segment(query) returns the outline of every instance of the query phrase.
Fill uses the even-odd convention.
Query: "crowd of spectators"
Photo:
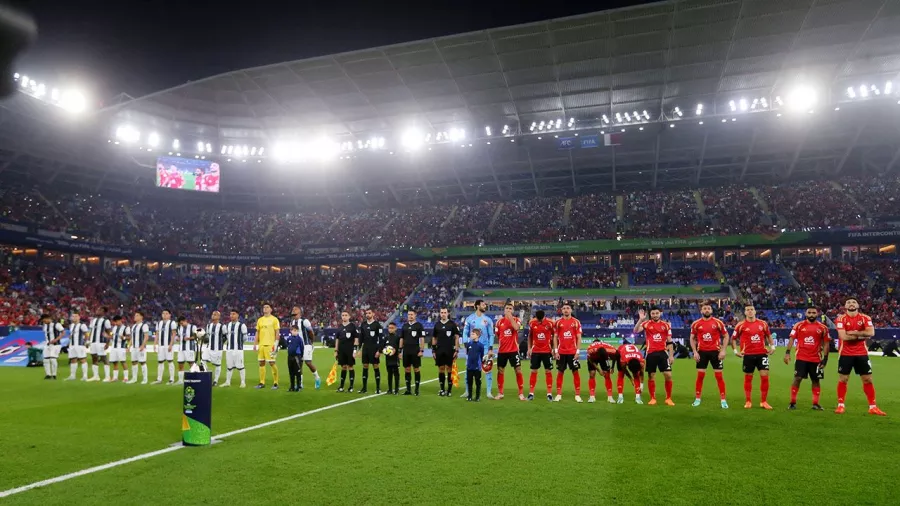
[[[262,235],[263,251],[277,253],[288,253],[300,251],[306,246],[320,244],[327,235],[335,221],[336,217],[333,213],[326,211],[322,212],[284,213],[275,213],[271,215],[271,225],[265,225],[265,230],[243,231],[243,233]]]
[[[698,284],[714,284],[719,281],[716,277],[716,270],[713,264],[702,262],[680,262],[663,265],[652,264],[634,264],[629,271],[629,277],[631,285],[679,285],[688,286]]]
[[[754,233],[772,230],[762,224],[764,213],[754,195],[747,187],[739,185],[733,185],[714,188],[702,188],[700,192],[705,208],[705,213],[711,223],[712,233],[716,235],[730,235]]]
[[[66,225],[65,221],[54,211],[52,207],[33,190],[20,185],[8,184],[4,182],[0,186],[0,218],[7,221],[28,224],[40,225],[47,229],[54,230],[63,230]]]
[[[769,206],[771,212],[775,213],[784,220],[779,220],[779,227],[791,230],[821,229],[833,227],[861,226],[862,212],[851,197],[845,192],[836,188],[830,181],[819,181],[813,180],[800,183],[771,186],[760,186],[758,190]]]
[[[550,197],[504,202],[499,216],[491,232],[486,239],[485,243],[498,244],[539,243],[557,242],[560,238],[566,199]]]
[[[569,266],[564,270],[557,272],[554,279],[554,287],[562,289],[582,289],[615,288],[621,285],[619,273],[616,268],[604,265],[584,265],[574,264]]]
[[[625,215],[624,215],[626,235],[642,237],[687,237],[707,234],[707,227],[703,224],[692,190],[675,190],[665,192],[653,191],[632,192],[623,197]]]
[[[380,246],[391,248],[398,248],[407,249],[415,247],[432,247],[441,233],[441,228],[450,215],[454,206],[436,205],[432,206],[420,206],[398,210],[393,222],[384,232],[380,241]]]
[[[865,208],[873,222],[877,223],[900,217],[900,178],[895,175],[882,177],[867,177],[861,178],[855,177],[843,179],[841,183],[847,192],[861,205]]]
[[[613,195],[605,194],[579,196],[572,199],[568,224],[564,240],[571,241],[593,239],[611,239],[617,237],[617,222],[616,199]]]
[[[442,307],[449,307],[453,301],[468,285],[472,278],[473,273],[467,268],[454,268],[453,269],[441,270],[427,276],[425,280],[412,295],[409,300],[411,308],[416,309],[419,313],[419,317],[424,320],[423,324],[429,327],[439,319],[439,312]],[[406,315],[400,314],[397,319],[404,320]]]
[[[745,300],[760,308],[795,308],[802,307],[807,302],[800,288],[791,283],[781,265],[769,262],[745,262],[726,266],[722,268],[726,281],[737,289]]]
[[[475,288],[536,288],[551,289],[551,282],[560,270],[560,266],[537,266],[528,269],[520,270],[504,267],[483,268],[478,270]]]
[[[482,202],[475,204],[462,204],[458,206],[455,214],[441,230],[440,236],[436,238],[434,246],[451,246],[455,245],[470,246],[483,243],[484,237],[492,220],[498,204],[493,202]]]

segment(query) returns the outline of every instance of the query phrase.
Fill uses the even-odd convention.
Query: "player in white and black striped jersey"
[[[89,352],[91,356],[92,364],[92,376],[87,381],[100,381],[99,370],[99,363],[103,361],[104,367],[104,382],[111,382],[109,363],[107,353],[107,347],[110,336],[111,325],[110,321],[107,317],[107,307],[100,307],[96,316],[90,319],[88,326],[90,330],[90,345]]]
[[[302,359],[303,361],[314,375],[315,379],[315,388],[318,389],[321,385],[321,380],[316,367],[313,362],[313,349],[314,331],[309,320],[301,316],[301,310],[299,306],[292,307],[292,317],[291,326],[297,326],[304,341],[304,349]],[[301,369],[298,373],[300,378],[300,384],[299,388],[303,389],[303,384],[302,365]]]
[[[136,383],[138,378],[138,374],[139,366],[143,379],[142,384],[148,384],[148,374],[146,360],[146,344],[151,334],[149,325],[143,321],[143,314],[138,310],[134,315],[134,322],[130,329],[130,350],[132,378],[127,383]]]
[[[121,363],[123,377],[123,382],[128,382],[128,369],[130,364],[126,365],[127,358],[126,353],[131,333],[130,328],[124,323],[122,315],[115,315],[112,319],[111,338],[108,344],[107,355],[112,367],[112,382],[118,381],[119,371],[119,367]]]
[[[188,367],[196,361],[197,343],[196,337],[197,327],[190,323],[185,316],[179,316],[177,320],[178,324],[178,338],[179,348],[177,356],[178,368],[178,380],[176,384],[183,384],[185,363],[187,363]]]
[[[67,332],[69,339],[68,353],[70,366],[70,374],[67,380],[76,380],[76,375],[77,365],[81,364],[83,371],[82,381],[87,381],[88,377],[87,354],[86,344],[89,337],[89,329],[87,325],[81,322],[80,315],[76,310],[69,314],[71,322]]]
[[[43,331],[46,344],[44,348],[44,359],[45,379],[57,379],[58,359],[61,349],[60,341],[65,331],[61,323],[52,321],[52,317],[48,314],[43,314],[41,317]]]
[[[221,314],[219,311],[214,311],[211,316],[211,320],[206,329],[208,344],[203,347],[201,359],[205,362],[207,371],[213,370],[213,386],[217,386],[220,375],[222,357],[222,353],[224,346],[226,326],[220,322]],[[212,370],[210,367],[210,362],[213,366]]]
[[[248,332],[246,324],[240,321],[238,311],[230,311],[230,320],[225,329],[226,335],[226,367],[227,369],[225,382],[220,385],[220,387],[226,387],[230,386],[232,374],[235,369],[239,371],[241,388],[246,388],[244,361],[244,343]]]
[[[167,310],[163,310],[161,314],[161,320],[157,322],[154,337],[157,352],[158,362],[157,380],[152,384],[162,384],[164,365],[168,363],[169,379],[168,384],[173,384],[175,375],[174,356],[174,345],[177,338],[177,325],[175,321],[171,320],[171,313]]]

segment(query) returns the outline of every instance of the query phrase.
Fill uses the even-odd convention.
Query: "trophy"
[[[205,331],[201,328],[197,328],[192,337],[196,344],[195,360],[190,369],[191,372],[207,372],[204,362],[202,360],[202,351],[203,347],[208,345],[209,338]]]

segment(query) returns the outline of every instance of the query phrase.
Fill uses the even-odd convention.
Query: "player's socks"
[[[642,385],[641,378],[639,377],[635,377],[634,380],[634,384],[635,394],[640,397],[642,390]]]
[[[617,391],[618,395],[622,396],[624,389],[624,374],[623,370],[618,372],[617,383]]]
[[[354,386],[355,378],[355,369],[350,369],[349,372],[349,386],[350,390],[353,390]]]
[[[99,365],[92,365],[91,368],[92,374],[92,378],[98,378],[99,380]]]
[[[138,365],[132,365],[131,372],[131,374],[132,378],[136,381],[138,377]]]
[[[232,375],[233,373],[233,369],[230,368],[226,370],[226,375],[225,384],[227,385],[231,383]]]
[[[562,371],[561,371],[557,373],[556,382],[556,394],[559,395],[561,394],[564,376]]]
[[[769,390],[769,376],[761,376],[761,404],[767,404],[767,398]]]
[[[160,383],[162,382],[164,371],[165,366],[165,362],[160,362],[158,363],[157,376],[157,382]]]
[[[439,372],[439,377],[440,389],[441,393],[446,391],[446,377],[444,372]]]
[[[178,372],[178,381],[181,383],[183,383],[184,379],[184,371],[182,370]]]
[[[518,390],[520,396],[523,395],[524,391],[524,379],[523,375],[521,371],[517,371],[516,374],[516,378]]]
[[[790,391],[790,404],[796,404],[799,388],[797,387],[792,385]]]
[[[553,377],[552,372],[548,371],[545,371],[545,378],[548,395],[552,393],[553,383]]]
[[[863,389],[867,398],[869,404],[869,408],[872,409],[876,407],[876,396],[875,391],[874,384],[870,383],[863,383]]]
[[[141,366],[141,372],[143,379],[143,381],[145,384],[148,380],[148,368],[145,362]],[[135,379],[137,379],[137,376],[135,376]]]
[[[695,385],[695,396],[698,400],[702,395],[703,384],[705,377],[706,372],[702,370],[697,370],[697,377]]]
[[[847,391],[847,383],[839,381],[837,385],[837,397],[839,406],[844,404]]]
[[[168,363],[169,380],[170,382],[174,382],[175,372],[175,366],[174,362],[170,361]],[[264,375],[261,377],[264,378]]]
[[[388,392],[393,392],[393,375],[391,371],[389,369],[388,374]]]
[[[52,376],[51,358],[50,360],[49,358],[44,360],[43,366],[45,371],[45,375],[48,377]]]
[[[266,379],[266,370],[265,366],[259,366],[259,384],[263,384],[264,386]]]
[[[83,374],[82,380],[87,380],[88,378],[88,365],[86,362],[82,364]]]
[[[505,376],[504,371],[505,370],[501,369],[498,372],[497,382],[498,388],[498,394],[504,394]]]
[[[820,386],[813,386],[812,389],[812,401],[814,405],[818,405],[820,400],[821,388]]]
[[[722,371],[715,371],[715,377],[719,391],[721,400],[725,402],[726,396],[726,392],[725,383]]]
[[[107,381],[108,380],[110,379],[110,366],[108,365],[104,365],[104,377]]]
[[[242,368],[239,370],[241,385],[244,385],[245,383],[245,379],[246,373],[244,368]]]
[[[369,374],[369,369],[364,367],[362,376],[363,390],[367,390],[367,386]]]
[[[214,384],[217,384],[219,380],[220,376],[221,367],[219,366],[214,366],[213,379]]]
[[[488,371],[485,375],[485,380],[486,386],[485,390],[487,398],[492,398],[493,373]]]
[[[374,369],[374,374],[376,386],[376,391],[380,391],[381,381],[381,373],[380,369]]]
[[[655,379],[649,379],[648,382],[648,386],[650,398],[651,401],[655,400],[656,393],[655,386],[656,388]]]
[[[537,371],[533,371],[530,373],[529,380],[529,393],[533,396],[537,381]]]
[[[58,366],[58,359],[56,358],[51,358],[49,360],[51,367],[51,376],[55,378],[57,376]]]
[[[589,396],[591,397],[595,397],[596,385],[596,378],[589,378]]]
[[[605,387],[608,397],[608,398],[612,398],[613,393],[612,392],[612,380],[610,372],[608,372],[604,374],[604,379]]]
[[[347,370],[341,370],[341,374],[340,389],[343,389],[345,386],[347,374]]]
[[[664,385],[665,390],[666,394],[666,400],[670,400],[672,396],[673,385],[673,381],[670,379],[666,379]]]
[[[580,377],[580,373],[579,375],[578,371],[574,371],[573,374],[573,378],[575,390],[576,397],[580,396],[581,382]]]
[[[405,374],[406,390],[407,392],[411,392],[411,386],[412,376],[410,372],[406,372]]]
[[[279,382],[279,370],[276,363],[271,361],[270,365],[272,370],[273,378],[273,384],[277,386]],[[351,371],[351,382],[352,384],[353,372],[353,371]]]
[[[751,402],[752,392],[753,374],[745,374],[744,387],[746,402]]]
[[[117,381],[118,379],[119,371],[118,369],[114,369],[112,372],[112,379],[113,381]],[[108,375],[107,377],[109,377]]]
[[[419,371],[414,372],[415,378],[415,391],[418,396],[418,394],[420,389],[421,377],[421,372]]]

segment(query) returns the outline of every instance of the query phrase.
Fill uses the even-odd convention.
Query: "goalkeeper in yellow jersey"
[[[273,385],[273,390],[277,390],[279,377],[276,363],[277,351],[277,346],[279,334],[279,319],[272,315],[272,308],[270,304],[264,304],[262,308],[263,310],[263,316],[259,318],[256,325],[260,383],[255,388],[260,389],[265,388],[266,378],[266,364],[268,363],[272,370],[274,384]]]

